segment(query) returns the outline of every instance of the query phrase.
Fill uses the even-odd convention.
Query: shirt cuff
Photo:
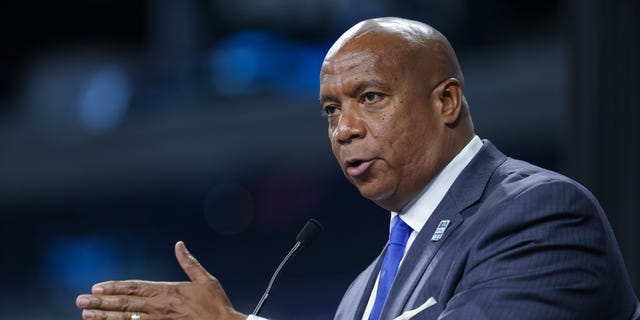
[[[247,317],[247,320],[266,320],[268,319],[255,315],[252,314]]]

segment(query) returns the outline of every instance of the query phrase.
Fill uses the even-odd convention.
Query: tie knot
[[[390,244],[395,244],[405,246],[410,235],[412,231],[413,231],[411,227],[406,224],[397,214],[393,220],[389,240]]]

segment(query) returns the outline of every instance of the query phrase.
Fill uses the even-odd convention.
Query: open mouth
[[[352,161],[351,161],[347,164],[349,168],[350,167],[357,167],[363,163],[365,161],[359,160],[354,160]]]
[[[346,170],[349,175],[355,177],[361,175],[367,171],[373,161],[373,159],[369,160],[364,160],[357,159],[349,161],[348,161],[346,166]]]

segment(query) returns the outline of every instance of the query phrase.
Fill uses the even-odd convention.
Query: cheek
[[[337,129],[335,123],[334,125],[330,119],[329,121],[327,131],[329,141],[331,145],[331,147],[334,152],[338,150],[337,149],[338,145],[337,145],[335,137],[337,133]]]
[[[342,161],[340,155],[340,144],[334,141],[336,140],[330,138],[330,144],[331,150],[334,156],[334,157],[340,166],[341,168],[342,166]]]
[[[339,151],[339,145],[336,143],[335,143],[333,139],[330,139],[330,145],[332,152],[334,155],[336,159],[338,159]]]
[[[389,144],[393,144],[393,140],[398,136],[396,132],[399,126],[396,122],[397,115],[395,114],[397,109],[397,105],[393,105],[388,108],[377,115],[375,121],[368,121],[368,133],[378,140],[383,139]]]
[[[416,169],[417,162],[425,161],[425,157],[429,157],[430,150],[428,141],[432,135],[424,124],[419,123],[410,115],[406,116],[397,114],[395,116],[394,126],[389,128],[388,134],[388,141],[391,152],[390,156],[394,159],[393,163],[397,166],[410,171]]]

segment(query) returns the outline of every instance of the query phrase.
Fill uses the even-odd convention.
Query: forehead
[[[370,51],[359,51],[342,53],[334,55],[331,59],[326,59],[322,65],[321,73],[322,81],[333,76],[338,76],[347,73],[356,73],[371,72],[380,67],[380,60],[377,53]]]
[[[321,90],[326,86],[338,84],[348,80],[357,81],[362,81],[374,78],[378,80],[383,80],[391,77],[397,78],[402,69],[401,60],[397,51],[380,48],[368,48],[364,49],[358,47],[354,48],[346,48],[326,59],[323,63],[321,71]]]

